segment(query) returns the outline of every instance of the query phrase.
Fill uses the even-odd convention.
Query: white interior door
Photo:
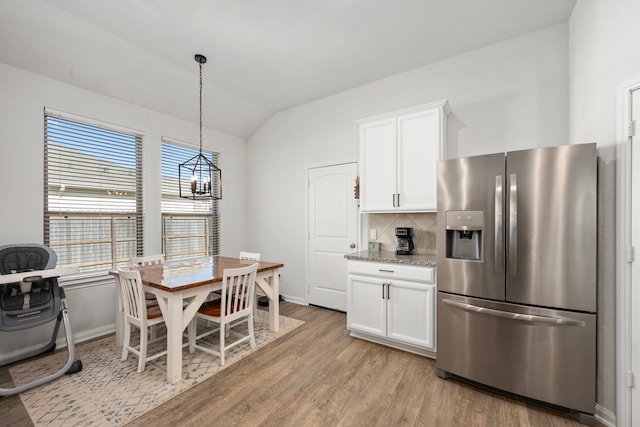
[[[616,295],[616,411],[607,417],[611,425],[628,426],[640,425],[640,274],[640,266],[638,262],[640,255],[640,223],[637,219],[640,215],[640,77],[618,86],[618,151],[619,155],[617,200],[617,239],[616,262],[617,266]]]
[[[631,390],[632,409],[631,420],[634,426],[640,424],[640,392],[638,388],[640,369],[640,267],[638,260],[640,248],[640,212],[640,138],[637,134],[640,128],[640,87],[632,92],[631,101],[631,115],[635,130],[631,139],[631,222],[631,247],[635,248],[635,261],[631,263],[631,282],[632,304],[631,312],[632,344],[631,348],[632,362],[632,371],[635,375],[634,386]]]
[[[357,242],[358,212],[357,201],[354,197],[354,188],[358,165],[354,162],[308,169],[308,225],[309,231],[308,254],[308,303],[346,312],[346,291],[347,275],[345,254],[357,252]]]

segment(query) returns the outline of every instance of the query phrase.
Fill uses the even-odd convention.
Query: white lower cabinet
[[[353,336],[370,340],[414,352],[431,356],[435,356],[435,313],[434,309],[435,293],[435,269],[430,267],[421,267],[354,261],[348,261],[348,291],[347,326]]]
[[[403,281],[397,281],[388,285],[389,295],[387,299],[387,337],[428,349],[435,350],[434,329],[434,315],[433,306],[435,285]]]

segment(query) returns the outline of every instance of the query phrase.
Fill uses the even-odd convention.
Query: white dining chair
[[[252,349],[256,347],[253,322],[254,316],[255,294],[255,281],[258,263],[249,266],[224,270],[222,283],[221,298],[217,300],[206,302],[202,305],[196,314],[188,330],[189,342],[189,351],[192,352],[197,349],[220,357],[220,366],[225,365],[225,352],[231,348],[248,341]],[[197,343],[201,339],[219,332],[219,351]],[[218,325],[200,335],[197,335],[198,319],[204,319]],[[235,327],[244,323],[242,320],[246,320],[248,335],[243,335],[234,330]],[[226,345],[227,332],[232,335],[240,338]]]
[[[149,327],[164,323],[164,319],[158,305],[147,306],[144,296],[143,284],[139,272],[134,270],[130,271],[121,269],[118,269],[118,277],[124,310],[124,328],[123,347],[121,360],[126,360],[130,351],[138,356],[138,373],[144,371],[146,362],[153,360],[167,354],[166,350],[162,351],[151,356],[147,355],[148,344],[155,340],[149,340],[147,333]],[[132,325],[140,329],[140,338],[138,347],[131,345],[131,339]]]
[[[157,265],[164,264],[165,259],[163,254],[156,254],[158,255],[153,255],[134,257],[129,258],[129,266],[132,267],[142,266]]]
[[[239,259],[249,261],[254,261],[259,262],[261,259],[261,253],[258,253],[241,251],[239,254]],[[257,316],[258,302],[260,297],[266,296],[259,287],[256,287],[255,294],[256,301],[254,305],[254,316]]]
[[[163,254],[159,254],[155,255],[151,255],[135,257],[129,257],[129,267],[136,267],[158,265],[164,264],[165,259]],[[145,299],[148,307],[158,305],[155,295],[149,292],[145,292]],[[155,326],[150,328],[150,339],[155,339],[157,335],[157,329]]]

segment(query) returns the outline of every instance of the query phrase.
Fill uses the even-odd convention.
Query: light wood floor
[[[435,360],[350,337],[346,328],[345,313],[281,302],[281,314],[304,320],[305,324],[282,338],[268,345],[191,389],[132,422],[130,426],[432,426],[582,426],[565,415],[505,397],[453,380],[444,380],[436,377]],[[18,396],[0,398],[0,425],[33,426]],[[6,367],[0,369],[0,384],[9,381]]]

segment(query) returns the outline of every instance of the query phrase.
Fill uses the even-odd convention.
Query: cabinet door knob
[[[351,243],[350,246],[351,250],[352,249],[356,248],[356,244],[355,243]]]

